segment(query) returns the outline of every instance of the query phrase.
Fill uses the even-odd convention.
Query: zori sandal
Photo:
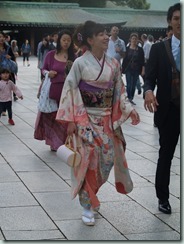
[[[94,226],[95,223],[94,214],[91,210],[87,209],[84,209],[82,215],[82,220],[85,225],[90,226]]]

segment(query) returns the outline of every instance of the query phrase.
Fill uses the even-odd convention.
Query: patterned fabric
[[[52,99],[49,98],[49,93],[51,84],[50,79],[48,76],[48,74],[46,74],[45,78],[42,84],[39,98],[38,105],[38,110],[45,113],[50,113],[58,110],[58,105],[56,101]]]
[[[78,130],[78,140],[80,143],[79,151],[82,157],[81,164],[76,168],[72,170],[72,193],[73,199],[78,193],[81,205],[88,208],[92,207],[95,208],[100,204],[96,195],[101,185],[107,181],[110,171],[114,164],[115,182],[117,191],[124,194],[128,193],[132,190],[133,186],[129,173],[125,156],[124,140],[120,125],[127,120],[130,114],[133,109],[131,105],[125,98],[125,88],[121,77],[120,68],[118,61],[106,56],[103,70],[100,77],[101,65],[89,51],[86,51],[84,55],[75,60],[71,70],[66,79],[62,93],[59,107],[56,118],[60,122],[64,121],[75,122]],[[99,77],[94,81],[94,77]]]
[[[88,107],[92,107],[105,108],[112,107],[113,89],[113,87],[111,87],[107,89],[103,89],[96,87],[90,85],[85,83],[84,81],[81,81],[79,85],[79,87],[84,105],[84,106]],[[111,85],[113,84],[109,82]]]

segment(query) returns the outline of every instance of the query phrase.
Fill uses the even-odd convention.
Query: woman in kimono
[[[125,156],[125,144],[120,125],[130,117],[134,126],[140,122],[138,114],[133,108],[129,101],[126,101],[125,87],[121,78],[120,65],[116,59],[108,57],[105,53],[108,46],[108,42],[109,38],[103,25],[88,20],[87,22],[77,28],[78,46],[88,46],[88,50],[80,57],[75,60],[71,69],[67,77],[64,85],[56,118],[61,123],[68,122],[67,135],[76,134],[79,146],[78,150],[82,157],[80,165],[76,167],[72,170],[72,195],[74,199],[78,193],[80,203],[83,208],[82,221],[87,225],[94,225],[95,221],[94,216],[94,212],[99,210],[100,203],[96,195],[100,187],[107,181],[111,168],[114,167],[116,186],[117,191],[123,194],[127,194],[132,190],[133,186],[129,173]]]

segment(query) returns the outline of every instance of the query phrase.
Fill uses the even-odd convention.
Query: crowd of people
[[[139,33],[131,33],[128,44],[118,36],[119,32],[118,26],[113,26],[108,34],[104,25],[91,21],[87,21],[77,27],[73,35],[68,29],[52,34],[52,43],[48,34],[44,35],[37,48],[38,66],[40,73],[41,81],[38,93],[38,100],[43,90],[44,82],[49,79],[49,98],[57,103],[57,109],[51,112],[38,111],[35,125],[34,138],[38,140],[44,140],[51,150],[55,151],[64,144],[67,137],[76,134],[77,140],[80,145],[78,151],[81,156],[81,162],[79,166],[71,169],[73,174],[72,189],[73,198],[79,195],[79,201],[83,209],[82,214],[82,220],[85,225],[95,225],[95,212],[99,210],[100,204],[97,195],[98,190],[107,180],[113,165],[114,169],[116,190],[123,195],[132,191],[133,185],[129,172],[125,153],[126,143],[121,126],[129,117],[133,126],[140,123],[139,115],[135,108],[134,96],[137,87],[139,95],[143,92],[145,110],[154,113],[154,123],[158,128],[160,144],[155,183],[159,211],[168,214],[172,213],[169,201],[170,168],[180,133],[180,112],[178,88],[180,84],[180,63],[178,63],[178,55],[180,55],[180,2],[168,8],[167,21],[169,26],[167,30],[167,37],[156,41],[152,35],[142,34],[139,40]],[[5,68],[1,67],[0,96],[0,115],[8,111],[9,123],[13,125],[11,107],[12,103],[11,92],[14,92],[14,97],[23,99],[23,95],[15,84],[16,75]],[[16,41],[12,40],[11,45],[7,44],[4,33],[0,31],[0,49],[1,61],[3,56],[16,62],[16,58],[19,54]],[[29,57],[31,53],[31,47],[27,39],[20,49],[23,57],[23,64],[29,66]],[[173,65],[170,59],[171,55],[175,59],[175,65],[173,70]],[[167,42],[170,46],[170,52],[165,48]],[[126,78],[126,85],[122,80],[124,74]],[[140,75],[143,80],[143,87],[140,81]]]

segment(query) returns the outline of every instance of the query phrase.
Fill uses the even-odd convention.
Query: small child
[[[11,72],[7,69],[1,69],[0,74],[0,111],[0,118],[2,113],[2,112],[7,110],[9,119],[8,122],[11,125],[15,125],[15,124],[12,118],[12,92],[13,92],[21,99],[23,99],[23,96],[21,92],[18,88],[10,79]]]

